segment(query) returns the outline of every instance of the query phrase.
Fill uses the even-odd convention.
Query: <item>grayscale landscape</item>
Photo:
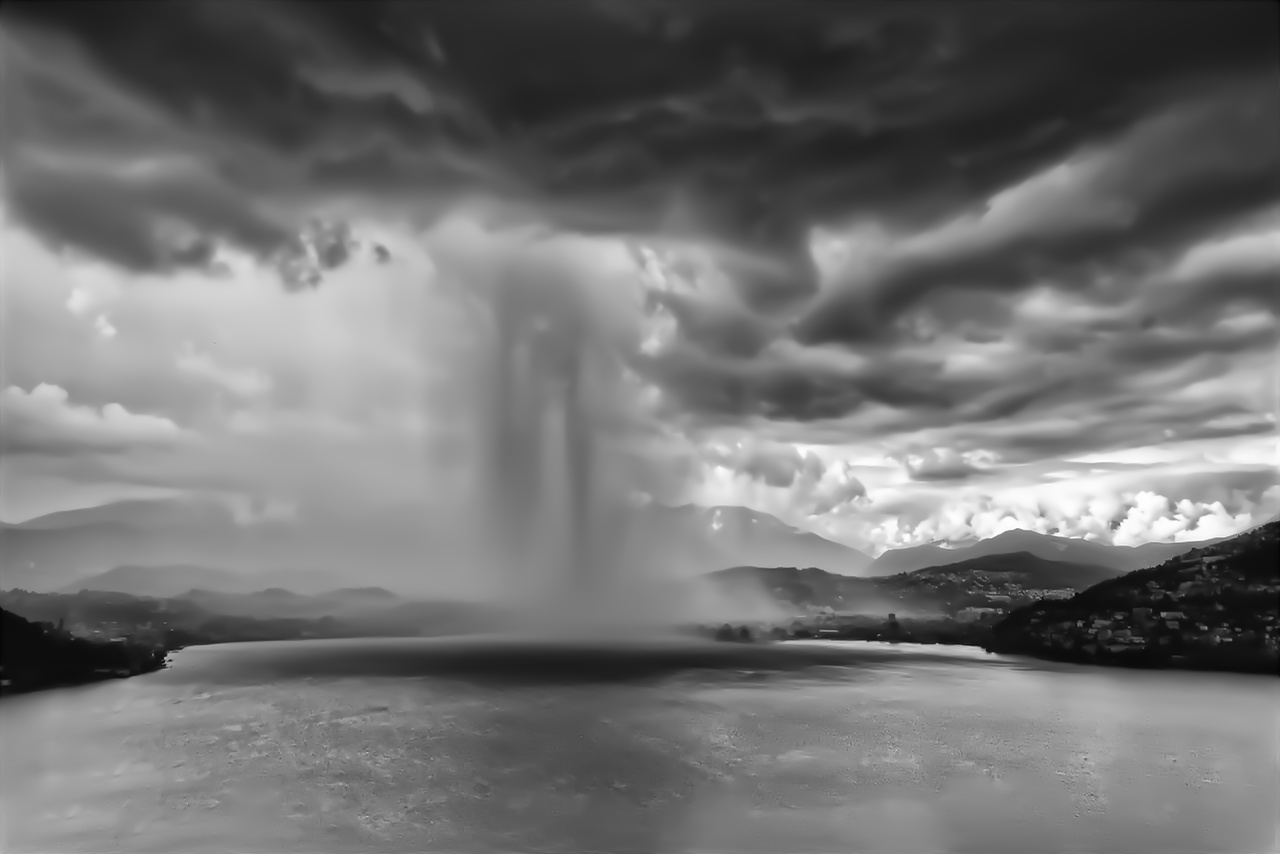
[[[16,2],[0,11],[0,850],[20,852],[233,852],[1064,854],[1254,854],[1280,850],[1280,458],[1280,326],[1280,11],[1265,3],[895,3],[818,0],[568,0]]]

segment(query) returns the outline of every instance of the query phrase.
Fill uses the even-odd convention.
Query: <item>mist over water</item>
[[[494,400],[486,472],[491,514],[497,527],[498,559],[510,569],[536,561],[544,571],[536,574],[553,587],[543,592],[568,605],[583,604],[593,585],[591,507],[596,433],[587,404],[589,359],[600,354],[590,352],[589,319],[569,285],[560,293],[536,288],[513,275],[492,292],[494,363],[492,381]]]
[[[617,273],[587,273],[579,259],[590,247],[561,240],[470,235],[491,247],[488,253],[441,251],[440,265],[450,286],[445,293],[465,332],[447,329],[455,346],[430,350],[427,358],[452,363],[452,382],[467,391],[453,396],[463,411],[450,411],[471,451],[458,465],[458,502],[449,512],[474,523],[460,559],[484,568],[490,578],[489,599],[510,613],[508,628],[524,633],[588,635],[625,629],[648,633],[679,623],[779,615],[762,591],[745,591],[730,599],[690,576],[722,567],[692,565],[677,543],[648,542],[639,520],[662,475],[648,445],[663,429],[644,403],[644,386],[631,365],[652,318],[646,314],[643,282],[629,258],[604,267]],[[476,265],[476,256],[490,258],[486,265]]]

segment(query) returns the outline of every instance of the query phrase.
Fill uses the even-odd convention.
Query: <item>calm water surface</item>
[[[957,648],[808,643],[779,645],[766,652],[714,652],[605,653],[587,662],[493,646],[481,654],[416,640],[249,644],[187,649],[164,673],[0,701],[4,850],[52,852],[320,851],[535,852],[1055,852],[1268,852],[1280,850],[1274,806],[1280,801],[1280,683],[1273,679],[1058,666]]]

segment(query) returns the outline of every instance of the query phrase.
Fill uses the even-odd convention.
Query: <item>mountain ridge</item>
[[[53,513],[0,529],[4,587],[49,590],[69,589],[123,566],[217,566],[243,574],[255,573],[266,587],[276,570],[261,573],[261,565],[325,566],[332,575],[359,561],[374,567],[373,554],[397,566],[415,563],[417,540],[389,540],[382,530],[369,530],[363,538],[341,531],[292,527],[290,523],[240,524],[224,504],[186,499],[138,499]],[[773,515],[741,506],[651,505],[637,514],[631,543],[647,550],[657,546],[683,555],[696,571],[744,565],[817,566],[851,577],[882,577],[992,554],[1027,551],[1043,558],[1129,570],[1152,565],[1207,543],[1150,543],[1132,548],[1020,530],[949,548],[933,543],[888,550],[875,558],[855,548],[786,522]],[[317,584],[298,580],[278,585],[300,584],[316,590]],[[197,580],[174,593],[205,585]]]
[[[1275,674],[1280,651],[1280,560],[1276,555],[1280,536],[1280,520],[1269,521],[1235,536],[1187,552],[1157,566],[1140,569],[1092,585],[1065,600],[1035,602],[1014,610],[993,627],[987,651],[1023,654],[1065,661],[1145,667],[1177,666]]]
[[[872,564],[898,572],[910,571],[978,557],[1026,551],[1044,559],[1103,565],[1117,570],[1130,571],[1159,563],[1187,552],[1222,540],[1218,538],[1201,541],[1172,543],[1147,543],[1137,546],[1114,545],[1078,538],[1063,537],[1021,529],[1015,529],[968,545],[945,549],[933,544],[928,544],[883,552]]]
[[[995,598],[1003,596],[1006,605],[1019,598],[1034,599],[1046,591],[1077,592],[1097,582],[1116,578],[1120,573],[1108,567],[1045,559],[1026,552],[975,557],[951,564],[878,577],[841,576],[816,567],[788,567],[736,566],[706,574],[709,580],[730,590],[741,584],[757,585],[781,604],[810,609],[828,609],[841,614],[869,614],[954,611],[967,606],[986,607],[995,603]]]
[[[1119,576],[1119,572],[1108,567],[1067,561],[1059,561],[1041,557],[1031,552],[1021,551],[978,556],[939,566],[926,567],[904,574],[913,577],[971,572],[979,573],[1022,576],[1048,589],[1074,588],[1078,589]]]

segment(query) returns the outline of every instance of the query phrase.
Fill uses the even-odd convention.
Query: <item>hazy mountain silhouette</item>
[[[1105,580],[1116,577],[1125,571],[1099,565],[1046,559],[1031,552],[1023,551],[979,556],[940,566],[923,568],[907,574],[910,578],[930,578],[950,575],[966,578],[979,574],[998,575],[1030,588],[1069,588],[1080,590]]]
[[[775,566],[815,566],[840,575],[862,575],[872,563],[871,557],[858,550],[788,524],[770,514],[739,506],[655,505],[646,507],[639,515],[637,537],[640,542],[657,543],[693,558],[703,568],[718,568],[738,565]]]
[[[353,637],[439,635],[480,631],[500,620],[491,610],[473,603],[454,601],[415,602],[403,600],[388,591],[335,591],[315,596],[298,595],[276,588],[249,594],[221,594],[198,590],[174,598],[137,596],[115,592],[37,593],[11,590],[0,593],[0,607],[31,621],[64,622],[68,625],[133,634],[138,639],[182,645],[257,640],[281,640],[314,637]]]
[[[401,600],[397,595],[382,588],[348,588],[311,595],[304,595],[277,587],[249,593],[221,592],[204,589],[193,589],[173,597],[197,605],[208,612],[265,619],[278,618],[315,618],[325,616],[349,616],[373,613],[397,605]]]
[[[250,546],[258,546],[272,535],[268,528],[251,529],[238,525],[229,510],[213,503],[177,500],[125,501],[46,515],[5,529],[0,547],[4,560],[4,586],[46,590],[64,589],[117,566],[182,567],[192,578],[177,593],[195,586],[210,586],[199,573],[192,573],[193,566],[236,566]]]
[[[253,594],[264,600],[289,601],[303,593],[319,593],[341,582],[330,575],[310,570],[274,569],[249,573],[192,565],[170,565],[148,566],[126,565],[68,583],[61,592],[75,592],[83,589],[162,598],[213,596],[242,596]]]
[[[1134,547],[1110,545],[1094,541],[1049,535],[1023,530],[1012,530],[972,544],[949,548],[933,544],[886,551],[875,560],[871,571],[878,575],[912,571],[928,567],[941,566],[984,556],[1025,552],[1047,560],[1098,566],[1121,572],[1152,566],[1196,548],[1219,540],[1178,543],[1149,543]]]
[[[842,613],[886,613],[897,610],[905,610],[904,605],[916,608],[934,608],[935,602],[914,595],[909,604],[896,597],[890,588],[879,586],[886,579],[872,579],[838,574],[814,567],[800,568],[790,567],[737,566],[707,574],[708,580],[729,594],[741,586],[763,589],[779,603],[804,608],[829,608]]]
[[[926,567],[940,565],[956,558],[956,553],[960,548],[973,546],[977,541],[959,547],[944,545],[941,541],[915,546],[886,550],[871,563],[877,574],[889,575],[917,570]]]
[[[420,527],[383,517],[341,529],[321,524],[272,523],[248,525],[239,523],[225,507],[207,502],[168,499],[152,501],[127,501],[44,516],[3,529],[3,587],[42,590],[110,589],[142,595],[173,596],[195,589],[226,593],[250,593],[271,586],[313,592],[338,587],[346,566],[386,565],[388,557],[419,572],[422,556]],[[633,520],[631,542],[646,551],[658,545],[701,569],[747,564],[814,565],[842,574],[859,574],[872,563],[869,555],[787,524],[769,514],[740,507],[715,507],[650,505]],[[261,569],[272,565],[330,569],[320,578]],[[406,537],[401,530],[413,527],[419,531]]]
[[[309,521],[277,520],[245,522],[221,504],[201,500],[169,499],[149,501],[127,501],[51,514],[21,523],[5,525],[0,531],[1,587],[49,591],[75,588],[116,567],[217,567],[208,578],[195,574],[177,589],[166,582],[164,594],[181,593],[194,587],[245,593],[271,586],[317,591],[341,586],[338,576],[350,566],[370,567],[396,576],[421,569],[423,527],[371,510],[371,520],[355,520],[343,526],[327,519]],[[256,579],[247,587],[233,577],[217,575],[226,569]],[[264,571],[268,567],[302,567],[316,570],[314,579],[301,571]],[[127,590],[145,594],[155,593],[131,583]]]
[[[803,607],[828,608],[841,613],[878,614],[892,612],[935,612],[965,596],[971,585],[982,579],[998,583],[1011,582],[1027,590],[1070,588],[1079,591],[1099,582],[1119,576],[1123,571],[1103,566],[1045,559],[1028,551],[979,556],[941,566],[924,568],[891,576],[869,577],[842,576],[815,568],[740,566],[707,574],[712,582],[730,591],[737,585],[753,585],[768,592],[776,601]]]
[[[243,523],[224,506],[206,501],[168,499],[118,502],[97,507],[54,513],[0,529],[0,587],[50,591],[97,585],[141,595],[178,595],[194,588],[226,593],[248,593],[274,586],[296,591],[319,592],[339,587],[347,567],[360,566],[385,572],[384,578],[422,578],[421,565],[430,534],[404,514],[371,511],[369,519],[338,525],[327,520]],[[1019,531],[950,548],[932,544],[887,551],[875,560],[858,550],[788,524],[769,514],[741,506],[652,505],[641,510],[631,523],[630,547],[677,557],[699,571],[734,566],[817,567],[840,575],[878,577],[995,554],[1026,552],[1045,559],[1125,570],[1154,565],[1205,543],[1149,544],[1133,548]],[[264,567],[306,567],[295,571]]]
[[[228,571],[206,567],[189,565],[172,565],[150,566],[124,565],[115,567],[105,572],[76,580],[64,586],[61,592],[75,592],[82,590],[116,592],[142,596],[171,597],[192,589],[223,590],[235,589],[237,577]]]

